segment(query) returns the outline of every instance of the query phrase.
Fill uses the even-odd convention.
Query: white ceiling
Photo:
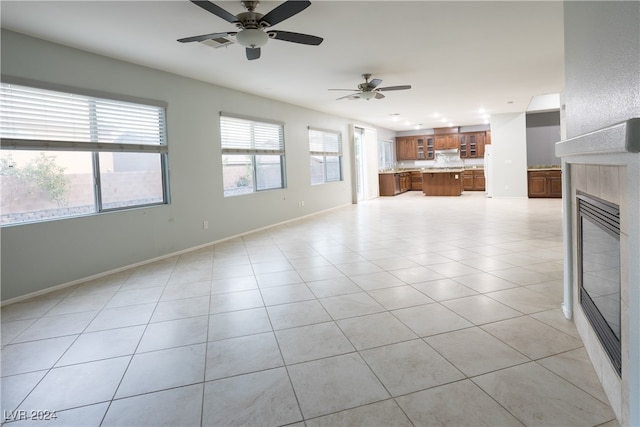
[[[234,26],[187,1],[1,1],[1,27],[62,44],[285,102],[365,122],[396,131],[447,126],[439,120],[444,116],[455,126],[482,124],[481,107],[489,114],[524,112],[533,96],[562,92],[564,84],[563,2],[485,1],[336,1],[314,0],[309,8],[272,28],[324,37],[321,46],[308,46],[271,39],[262,50],[262,57],[254,61],[247,60],[240,44],[215,49],[199,43],[179,44],[178,38],[215,32],[234,31]],[[328,92],[329,88],[356,88],[365,72],[383,80],[381,86],[412,85],[412,90],[385,92],[386,99],[366,101],[335,100],[351,92]],[[233,14],[243,11],[240,1],[213,1]],[[265,14],[282,2],[263,1],[256,11]],[[398,113],[399,121],[391,120]]]

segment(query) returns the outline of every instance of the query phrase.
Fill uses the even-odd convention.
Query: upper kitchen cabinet
[[[414,156],[417,156],[417,147],[414,149],[413,142],[410,137],[396,137],[396,158],[398,161],[403,160],[407,160],[414,159]],[[414,155],[414,151],[416,152]]]
[[[480,158],[484,157],[485,136],[485,132],[475,132],[473,133],[465,133],[459,134],[460,158]]]
[[[448,128],[434,128],[434,146],[435,150],[455,149],[459,148],[459,140],[458,136],[459,128],[457,127],[452,127]]]
[[[448,135],[435,135],[434,140],[434,144],[435,150],[439,150],[452,149],[459,148],[458,134],[450,134]]]
[[[406,136],[402,136],[396,137],[396,160],[400,161],[405,160],[435,160],[435,150],[460,149],[460,158],[483,158],[485,145],[490,143],[490,131],[463,132],[459,133],[460,127],[452,127],[450,128],[434,128],[434,135]]]
[[[396,160],[434,160],[434,146],[433,137],[429,136],[405,136],[396,138]]]
[[[425,155],[427,160],[434,160],[435,158],[435,138],[432,136],[426,136],[424,137],[425,147]]]

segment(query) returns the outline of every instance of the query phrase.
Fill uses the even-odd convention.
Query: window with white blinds
[[[309,144],[310,156],[311,184],[313,185],[343,180],[342,167],[342,144],[340,132],[325,130],[309,127]]]
[[[225,197],[232,196],[285,187],[284,161],[285,157],[284,134],[284,125],[279,122],[268,121],[221,113],[220,120],[223,173],[223,189]]]
[[[91,96],[81,90],[75,91],[71,89],[58,90],[14,83],[10,80],[0,83],[0,173],[3,179],[1,200],[2,208],[1,221],[3,225],[45,220],[134,207],[168,203],[168,150],[166,138],[166,105],[154,101],[142,102]]]

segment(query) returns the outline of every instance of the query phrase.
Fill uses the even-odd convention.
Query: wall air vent
[[[234,43],[232,40],[222,37],[218,38],[205,40],[200,42],[202,44],[210,47],[217,48],[229,45]]]

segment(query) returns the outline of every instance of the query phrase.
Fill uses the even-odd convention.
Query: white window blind
[[[316,129],[309,127],[309,141],[310,151],[312,155],[325,155],[342,156],[342,151],[341,134],[338,132]]]
[[[221,125],[221,141],[223,153],[232,154],[230,153],[245,154],[251,153],[256,154],[263,153],[284,155],[284,135],[283,124],[279,123],[273,123],[221,114],[220,127]]]
[[[309,127],[310,172],[311,176],[311,184],[314,185],[337,181],[342,181],[342,152],[341,133],[337,132]]]
[[[3,82],[0,86],[0,134],[3,148],[26,149],[53,149],[61,151],[113,151],[166,152],[165,108],[157,106],[94,97],[18,85]]]

